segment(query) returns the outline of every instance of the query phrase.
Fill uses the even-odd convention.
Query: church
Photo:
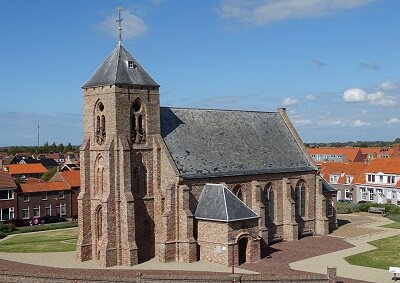
[[[271,112],[160,107],[160,86],[145,70],[120,41],[118,45],[82,87],[83,95],[84,138],[81,148],[81,192],[78,198],[79,220],[79,233],[77,247],[77,261],[98,259],[103,266],[135,265],[154,258],[162,262],[190,262],[205,260],[226,265],[254,262],[266,256],[267,247],[277,241],[295,241],[305,236],[326,235],[337,226],[336,215],[336,192],[318,174],[318,170],[289,119],[284,108]]]

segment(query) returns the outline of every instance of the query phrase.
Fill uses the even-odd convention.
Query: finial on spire
[[[118,13],[119,17],[118,20],[115,21],[118,22],[119,26],[118,31],[119,29],[119,43],[122,43],[122,28],[121,23],[123,19],[121,17],[121,12],[123,9],[122,5],[121,7],[120,5],[118,8]]]

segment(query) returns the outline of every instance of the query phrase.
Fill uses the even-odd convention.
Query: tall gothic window
[[[306,192],[305,185],[304,181],[300,180],[297,184],[295,190],[295,198],[296,212],[297,216],[301,217],[305,217],[306,205]]]
[[[264,192],[265,213],[265,221],[271,223],[273,223],[275,220],[275,197],[273,189],[271,184],[270,183],[266,185]]]
[[[104,161],[101,155],[99,155],[96,160],[95,163],[95,177],[94,179],[95,183],[94,188],[94,192],[93,190],[94,195],[100,195],[103,193],[104,185]]]
[[[100,102],[96,104],[95,111],[95,115],[96,119],[95,126],[95,137],[96,141],[99,145],[103,144],[106,138],[106,122],[105,117],[103,113],[104,107],[103,103]]]
[[[133,102],[131,110],[131,139],[132,143],[139,143],[137,144],[144,143],[146,140],[146,135],[144,122],[144,118],[145,112],[141,103],[139,99],[137,99]]]
[[[241,185],[236,185],[233,189],[233,193],[243,202],[245,202],[245,199],[244,199]]]

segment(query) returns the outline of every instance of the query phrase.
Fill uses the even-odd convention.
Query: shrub
[[[6,233],[0,231],[0,239],[4,238],[8,235]]]
[[[15,226],[12,224],[0,224],[0,232],[2,232],[6,234],[8,234],[12,232],[14,229],[15,231]]]
[[[77,225],[79,224],[75,221],[73,222],[67,222],[48,224],[40,225],[21,227],[17,228],[13,233],[14,234],[24,233],[31,232],[43,231],[52,230],[70,228],[79,226]]]

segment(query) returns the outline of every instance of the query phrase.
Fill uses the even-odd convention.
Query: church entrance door
[[[245,239],[244,237],[240,239],[238,243],[238,249],[239,261],[239,265],[240,265],[246,262],[247,245],[248,241],[246,237]]]

